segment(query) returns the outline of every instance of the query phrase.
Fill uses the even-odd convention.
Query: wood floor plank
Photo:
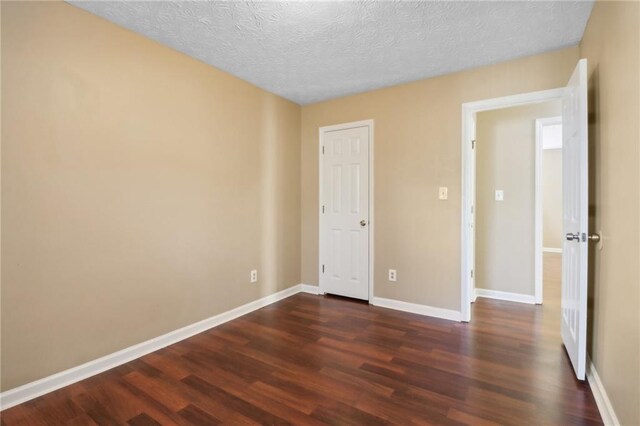
[[[196,376],[189,376],[181,381],[210,398],[215,399],[233,410],[238,412],[260,424],[270,424],[287,425],[290,423],[285,420],[243,400],[220,388]]]
[[[196,425],[216,425],[221,424],[221,421],[208,413],[195,406],[191,404],[179,411],[178,414],[191,424]]]
[[[134,417],[127,422],[130,426],[160,426],[161,424],[152,418],[152,417],[145,413],[142,413]]]
[[[473,322],[464,324],[375,307],[363,302],[330,296],[296,295],[123,365],[2,412],[0,418],[2,426],[67,424],[100,425],[120,424],[139,425],[169,424],[186,425],[326,424],[475,425],[540,425],[603,424],[588,384],[576,380],[559,336],[559,258],[545,254],[545,305],[537,306],[479,298],[472,306]]]

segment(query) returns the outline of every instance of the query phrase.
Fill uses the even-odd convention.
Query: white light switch
[[[502,190],[496,190],[495,193],[495,200],[498,201],[503,201],[504,199],[504,191]]]
[[[439,190],[439,199],[442,200],[447,200],[448,198],[448,188],[446,187],[440,187]]]

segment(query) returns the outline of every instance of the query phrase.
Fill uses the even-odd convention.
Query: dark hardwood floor
[[[111,425],[194,424],[394,424],[549,425],[602,424],[589,386],[576,380],[559,338],[551,302],[546,308],[479,298],[473,307],[473,321],[468,325],[379,308],[346,299],[300,294],[114,369],[2,412],[2,425],[81,424]]]

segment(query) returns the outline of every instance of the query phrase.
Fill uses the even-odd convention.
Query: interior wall
[[[375,206],[375,296],[460,311],[461,195],[461,105],[466,102],[560,87],[566,84],[578,59],[578,48],[574,47],[485,67],[309,105],[302,107],[302,279],[304,283],[318,285],[318,129],[322,126],[374,118],[375,134],[374,150]],[[438,200],[439,186],[448,186],[448,201]],[[388,282],[387,269],[398,269],[397,282]]]
[[[2,329],[2,390],[7,390],[157,336],[300,283],[300,107],[202,63],[62,2],[2,2]],[[251,269],[259,269],[259,283],[249,284]]]
[[[640,2],[629,2],[596,2],[580,47],[581,56],[587,58],[589,71],[589,124],[591,181],[590,194],[591,230],[601,231],[603,242],[601,250],[592,245],[590,318],[589,353],[611,401],[620,423],[625,425],[640,424],[640,177]]]
[[[562,210],[563,206],[562,193],[562,148],[556,149],[545,149],[543,152],[542,188],[543,196],[542,208],[543,206],[543,247],[547,248],[562,249],[563,245],[563,215]]]
[[[529,295],[535,295],[535,177],[536,119],[561,115],[561,101],[554,101],[481,112],[476,115],[476,246],[475,278],[476,288]],[[503,191],[504,198],[501,202],[495,199],[496,190]]]
[[[299,282],[301,261],[303,282],[317,284],[318,126],[374,118],[376,129],[376,295],[458,310],[460,257],[460,105],[464,102],[564,86],[580,54],[589,60],[591,112],[590,121],[593,229],[603,229],[604,249],[593,253],[590,353],[622,424],[640,424],[640,290],[640,219],[638,59],[640,5],[630,2],[597,2],[579,50],[572,48],[303,107],[301,128],[299,107],[185,56],[63,3],[1,2],[2,49],[2,303],[2,390],[51,374],[228,309]],[[449,201],[437,201],[437,186],[449,186]],[[386,268],[398,268],[399,283],[387,283]],[[248,285],[248,270],[260,269],[259,285]]]

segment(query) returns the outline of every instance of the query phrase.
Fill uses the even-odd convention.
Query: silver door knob
[[[596,242],[596,243],[600,241],[601,238],[599,234],[596,233],[592,233],[588,235],[588,237],[589,241]]]
[[[579,233],[574,233],[576,234],[570,233],[566,233],[566,237],[565,235],[567,241],[580,241],[580,237]]]
[[[363,220],[360,221],[360,226],[364,227],[365,226],[367,225],[367,221],[363,219]]]

